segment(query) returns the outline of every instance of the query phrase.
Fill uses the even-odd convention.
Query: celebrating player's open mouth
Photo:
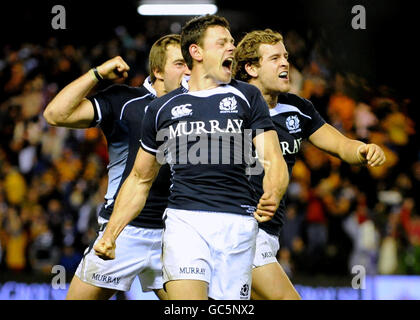
[[[225,72],[229,73],[230,76],[232,74],[233,58],[234,57],[229,57],[225,59],[222,63],[222,67]]]
[[[284,71],[279,74],[279,78],[284,80],[288,82],[289,80],[289,73],[288,71]]]

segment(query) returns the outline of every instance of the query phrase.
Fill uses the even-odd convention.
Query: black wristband
[[[104,80],[103,79],[103,78],[99,73],[96,67],[95,67],[92,69],[95,76],[98,81]]]

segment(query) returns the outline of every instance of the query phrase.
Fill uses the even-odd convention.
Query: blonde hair
[[[259,62],[261,57],[259,52],[259,48],[261,44],[266,44],[273,45],[283,41],[283,36],[278,32],[269,29],[263,30],[257,30],[247,33],[242,39],[237,46],[235,51],[235,55],[233,71],[233,76],[238,80],[248,82],[251,78],[244,67],[248,64],[259,66]]]
[[[181,40],[180,35],[176,34],[170,34],[162,37],[157,40],[152,46],[149,55],[149,73],[151,82],[154,83],[156,79],[155,74],[154,76],[154,71],[163,72],[166,62],[167,57],[166,52],[169,45],[180,46]]]

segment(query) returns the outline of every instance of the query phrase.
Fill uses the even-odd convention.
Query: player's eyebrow
[[[279,57],[284,56],[288,58],[289,57],[289,53],[287,52],[286,52],[282,54],[280,53],[275,53],[267,57],[269,58],[266,59],[270,59],[274,57]]]
[[[266,58],[269,59],[276,57],[280,57],[282,55],[278,53],[275,53],[270,55]]]
[[[235,43],[235,40],[231,37],[221,37],[216,40],[218,41],[222,41],[226,43],[227,42],[229,42],[233,44]]]

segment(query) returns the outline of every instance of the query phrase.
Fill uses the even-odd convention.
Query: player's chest
[[[181,100],[177,101],[166,108],[166,113],[160,127],[169,128],[172,135],[205,134],[232,133],[243,133],[248,124],[249,110],[249,106],[243,101],[233,95],[228,95],[215,98],[208,97],[206,98],[193,98],[186,100]]]
[[[293,155],[297,154],[300,150],[302,141],[306,138],[305,133],[305,129],[307,125],[307,119],[298,113],[290,112],[279,114],[271,118],[275,127],[279,140],[282,151],[284,156]]]

